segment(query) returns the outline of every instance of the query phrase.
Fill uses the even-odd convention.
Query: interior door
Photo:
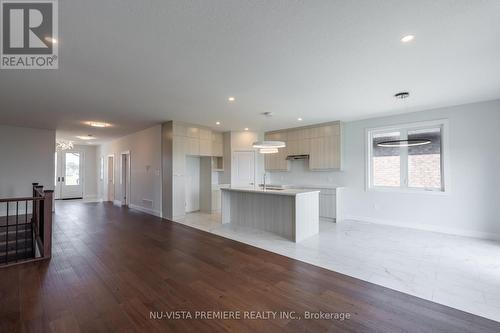
[[[114,156],[108,156],[108,160],[107,181],[107,185],[108,201],[114,201],[115,195],[115,189],[114,182],[115,184],[114,177]]]
[[[83,153],[78,151],[69,151],[61,151],[57,153],[56,162],[56,166],[58,173],[56,180],[56,191],[58,191],[55,198],[62,199],[83,198]]]
[[[234,169],[234,176],[233,180],[232,185],[236,187],[243,187],[247,188],[255,186],[255,151],[235,151],[233,155]]]

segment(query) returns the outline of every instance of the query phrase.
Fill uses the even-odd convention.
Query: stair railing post
[[[43,240],[44,240],[43,244],[44,250],[43,248],[44,253],[43,254],[44,258],[51,258],[52,240],[52,227],[53,223],[52,218],[53,194],[53,190],[44,190],[44,200],[42,201],[44,206],[43,213],[44,211],[44,222],[43,233],[44,231]]]

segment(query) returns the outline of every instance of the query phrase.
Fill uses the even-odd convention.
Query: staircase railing
[[[51,257],[52,237],[52,217],[53,191],[45,190],[37,183],[33,183],[33,197],[12,198],[0,199],[0,267],[10,266],[11,264],[23,263],[36,260],[47,259]]]

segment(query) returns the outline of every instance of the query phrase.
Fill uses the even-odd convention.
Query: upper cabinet
[[[220,132],[212,132],[212,138],[211,142],[212,146],[212,156],[222,157],[223,155],[223,134]]]
[[[268,171],[288,171],[290,166],[289,165],[289,161],[285,159],[288,155],[288,147],[283,148],[279,148],[278,153],[270,154],[266,154],[264,158],[265,158],[265,169]],[[274,133],[270,133],[265,135],[265,141],[286,141],[286,132],[276,132]]]
[[[223,156],[223,147],[222,132],[215,132],[207,128],[200,127],[192,125],[174,122],[173,127],[174,141],[174,145],[176,149],[176,156],[186,155],[201,156]],[[182,147],[182,152],[180,151]]]
[[[341,159],[342,154],[341,150],[342,144],[341,140],[342,136],[342,124],[339,122],[334,122],[319,125],[272,132],[266,133],[265,138],[269,140],[285,141],[287,146],[286,148],[279,149],[279,153],[266,155],[265,159],[266,161],[265,167],[267,171],[289,171],[289,161],[285,160],[288,155],[309,155],[309,169],[314,171],[329,170],[340,170],[342,166]]]

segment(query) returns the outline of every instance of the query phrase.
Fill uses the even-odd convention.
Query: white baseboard
[[[147,208],[132,204],[129,204],[129,208],[148,214],[161,218],[161,213],[160,211],[149,208]]]
[[[102,202],[102,199],[98,198],[98,196],[96,195],[85,195],[83,198],[84,201],[89,202]]]
[[[455,228],[444,227],[432,225],[424,224],[419,224],[403,225],[400,223],[394,221],[374,218],[357,216],[349,215],[345,215],[343,220],[351,220],[370,223],[376,224],[393,226],[403,228],[414,229],[441,233],[460,236],[476,238],[490,240],[500,240],[500,234],[496,233],[491,233]]]
[[[114,205],[122,207],[120,206],[122,206],[122,202],[119,200],[114,200],[113,203]]]

